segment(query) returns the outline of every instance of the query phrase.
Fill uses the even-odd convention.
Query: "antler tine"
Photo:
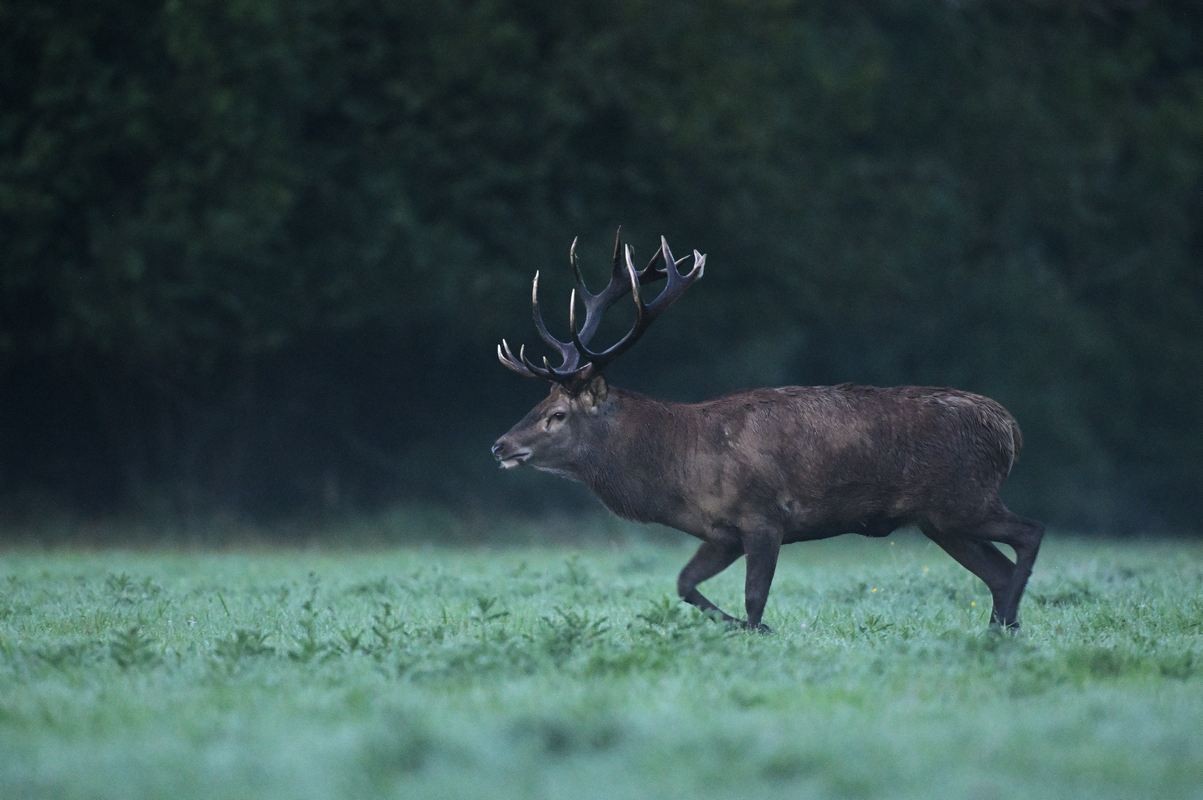
[[[661,253],[665,264],[672,264],[672,268],[666,268],[667,285],[656,298],[648,303],[648,312],[658,313],[676,300],[685,289],[694,281],[700,278],[704,272],[705,256],[696,250],[693,251],[694,266],[686,273],[681,272],[680,267],[688,258],[675,259],[668,244],[666,239],[661,237]]]
[[[498,358],[502,365],[514,372],[524,377],[529,377],[538,378],[542,376],[533,372],[518,361],[510,350],[508,343],[503,339],[501,343],[497,346],[497,352]]]
[[[540,368],[529,360],[525,355],[525,346],[524,344],[520,346],[520,348],[518,355],[520,362],[528,369],[536,374],[540,374]]]
[[[500,342],[496,347],[496,351],[499,362],[504,366],[512,370],[514,369],[514,365],[506,359]]]
[[[615,239],[614,249],[612,257],[612,280],[621,283],[625,290],[627,280],[625,259],[626,255],[625,249],[629,249],[633,260],[634,248],[629,245],[624,245],[621,239],[621,226],[619,226]],[[657,250],[643,269],[636,271],[640,284],[647,284],[664,277],[663,269],[656,266],[662,259],[661,253]]]
[[[579,364],[579,354],[570,342],[565,342],[550,334],[542,317],[538,299],[538,290],[539,272],[536,271],[532,286],[531,302],[532,306],[532,316],[536,329],[543,341],[560,355],[562,362],[557,371],[566,371],[570,372],[576,370]],[[539,367],[532,365],[537,372]]]
[[[665,265],[666,281],[666,286],[652,302],[653,309],[657,310],[666,304],[665,301],[671,302],[671,298],[678,289],[682,276],[676,265],[676,260],[673,255],[665,237],[661,235],[661,257]]]
[[[576,251],[577,242],[579,237],[574,237],[573,241],[570,247],[570,251],[569,255],[576,285],[579,289],[583,297],[588,297],[592,296],[586,285],[581,272]]]
[[[612,256],[612,280],[622,274],[623,268],[622,262],[623,254],[623,244],[621,236],[622,227],[620,224],[616,230]]]
[[[581,346],[579,343],[580,340],[576,325],[576,290],[575,288],[570,292],[569,307],[568,311],[570,332],[575,346],[580,350]],[[586,313],[588,317],[588,308]]]
[[[642,317],[644,309],[639,290],[640,283],[638,274],[635,269],[633,262],[633,248],[627,246],[625,252],[625,260],[627,275],[630,282],[630,288],[632,297],[636,308],[637,322]]]
[[[558,340],[549,333],[542,316],[538,298],[538,288],[540,272],[536,271],[532,283],[531,297],[532,317],[537,331],[546,344],[553,347],[557,347]]]

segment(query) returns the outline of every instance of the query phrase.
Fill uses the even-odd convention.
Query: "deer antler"
[[[536,329],[545,343],[559,354],[562,363],[554,368],[545,356],[541,367],[525,357],[523,345],[516,357],[504,338],[498,348],[498,358],[504,366],[525,377],[540,378],[564,385],[574,385],[598,373],[637,341],[656,318],[704,273],[705,255],[693,250],[693,267],[685,274],[678,269],[688,258],[674,259],[666,240],[661,236],[661,247],[642,270],[634,269],[632,248],[621,241],[621,226],[616,234],[612,260],[611,278],[606,288],[596,294],[589,292],[582,277],[576,253],[576,238],[570,248],[570,258],[576,285],[571,294],[569,307],[570,341],[562,341],[550,334],[543,320],[538,301],[538,271],[532,285],[532,312]],[[613,345],[601,351],[593,351],[588,347],[599,326],[605,311],[629,293],[635,305],[635,321],[631,329]],[[644,304],[639,287],[663,278],[667,279],[666,285],[654,299]],[[585,307],[584,319],[578,331],[576,311],[578,297]]]

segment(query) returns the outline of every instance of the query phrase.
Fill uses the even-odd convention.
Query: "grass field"
[[[875,542],[853,538],[789,546],[783,556],[765,620],[778,631],[772,637],[733,631],[699,617],[670,596],[676,572],[691,552],[685,537],[666,532],[593,547],[399,548],[347,553],[310,550],[231,552],[11,552],[0,555],[0,798],[405,798],[888,797],[1203,798],[1203,545],[1187,542],[1114,543],[1048,537],[1023,609],[1025,629],[1019,636],[987,634],[988,596],[974,578],[915,535]],[[742,563],[706,586],[719,605],[740,612]]]

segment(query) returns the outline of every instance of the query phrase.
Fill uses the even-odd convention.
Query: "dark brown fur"
[[[1043,526],[1008,512],[997,494],[1023,447],[1018,424],[1002,406],[987,397],[947,388],[839,386],[756,389],[694,404],[664,402],[608,386],[599,375],[575,390],[558,386],[493,447],[504,467],[525,463],[585,483],[614,513],[632,520],[664,524],[702,539],[702,546],[677,579],[682,599],[733,622],[696,588],[742,555],[748,556],[745,596],[748,627],[759,628],[781,544],[851,533],[883,537],[902,525],[914,524],[989,587],[993,597],[992,624],[1018,626],[1018,606],[1039,548]],[[993,543],[1004,542],[1017,552],[1014,564]]]

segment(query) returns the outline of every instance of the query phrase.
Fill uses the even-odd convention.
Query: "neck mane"
[[[592,490],[611,511],[624,518],[642,522],[667,522],[683,501],[681,486],[683,479],[683,450],[692,440],[688,416],[682,404],[664,402],[632,392],[612,388],[602,410],[588,457],[580,466],[577,478]]]

